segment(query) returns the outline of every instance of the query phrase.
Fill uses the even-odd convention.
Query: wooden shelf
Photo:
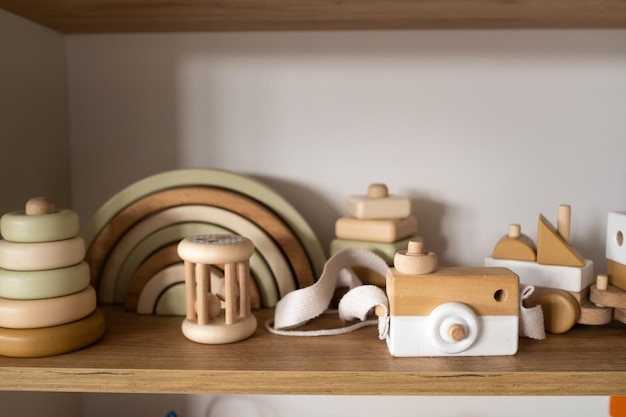
[[[209,393],[375,395],[626,395],[626,326],[620,323],[598,327],[579,326],[563,335],[551,335],[544,341],[521,339],[519,352],[516,356],[497,357],[395,358],[390,356],[385,343],[377,339],[375,327],[365,328],[346,335],[312,338],[279,336],[267,332],[263,326],[266,320],[272,317],[273,310],[257,311],[259,327],[253,337],[241,342],[227,345],[200,345],[186,339],[180,331],[181,317],[142,316],[122,311],[120,306],[103,306],[107,321],[107,332],[101,341],[85,349],[56,357],[19,359],[0,357],[0,390],[15,391],[115,392],[128,393]],[[315,326],[334,326],[336,317],[316,320]]]
[[[465,28],[626,28],[626,3],[622,0],[531,0],[509,1],[487,0],[437,0],[417,1],[395,0],[304,0],[300,1],[280,0],[240,0],[236,1],[194,0],[163,1],[153,0],[126,0],[113,2],[104,0],[0,0],[0,7],[21,16],[64,33],[159,32],[257,30],[319,30]]]

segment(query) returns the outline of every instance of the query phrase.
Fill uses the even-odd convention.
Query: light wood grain
[[[101,342],[82,350],[57,357],[20,359],[0,357],[0,390],[160,393],[350,394],[375,395],[626,395],[626,353],[623,347],[626,334],[626,327],[620,323],[603,326],[577,326],[564,335],[549,335],[545,341],[522,339],[516,356],[495,357],[395,358],[389,354],[385,343],[377,339],[376,328],[365,328],[346,335],[314,338],[283,337],[267,332],[262,325],[274,314],[272,310],[257,310],[258,328],[253,337],[234,344],[205,346],[186,340],[180,329],[182,318],[137,315],[123,311],[122,306],[103,306],[107,320],[107,330]],[[327,317],[307,325],[312,327],[338,325],[337,318]]]
[[[294,2],[287,0],[267,0],[262,2],[251,0],[224,1],[210,0],[182,0],[178,1],[128,0],[113,2],[102,0],[83,0],[79,2],[67,0],[0,0],[0,7],[64,33],[208,31],[253,30],[310,30],[459,28],[626,28],[626,3],[619,0],[548,0],[493,1],[489,0],[436,0],[420,1],[392,0],[306,0]]]

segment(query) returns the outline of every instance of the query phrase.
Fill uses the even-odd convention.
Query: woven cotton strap
[[[364,327],[378,324],[379,338],[385,339],[389,326],[389,304],[384,290],[372,285],[363,285],[353,272],[351,267],[365,267],[385,276],[388,266],[382,258],[372,252],[359,248],[349,248],[338,252],[328,260],[318,281],[311,286],[290,292],[277,303],[274,319],[266,322],[265,326],[268,331],[276,334],[288,336],[321,336],[343,334]],[[542,307],[525,308],[522,303],[535,291],[532,285],[521,286],[519,317],[519,336],[540,340],[545,339],[545,332]],[[325,313],[333,313],[328,308],[336,287],[347,287],[351,289],[341,298],[338,308],[340,319],[345,322],[357,319],[361,321],[351,325],[330,329],[298,331],[294,329]],[[370,313],[377,305],[383,310],[377,319],[366,320]]]
[[[365,320],[372,309],[380,304],[386,312],[388,308],[388,302],[384,292],[380,288],[369,285],[362,286],[360,281],[352,271],[352,267],[363,267],[374,271],[385,277],[388,266],[384,259],[369,251],[359,248],[348,248],[334,254],[326,263],[319,279],[312,285],[286,294],[276,305],[274,320],[266,322],[266,328],[271,332],[283,335],[302,336],[315,336],[339,334],[346,333],[362,327],[376,324],[379,320]],[[352,288],[342,299],[339,304],[339,316],[344,321],[358,319],[362,321],[350,326],[334,329],[306,331],[295,331],[291,329],[302,325],[326,312],[336,288],[343,286]]]
[[[535,287],[531,285],[527,285],[522,288],[520,292],[520,299],[519,332],[520,336],[541,340],[546,338],[543,312],[540,304],[530,308],[524,307],[523,302],[531,296],[535,290]]]

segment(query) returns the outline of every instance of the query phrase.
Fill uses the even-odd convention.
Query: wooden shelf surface
[[[515,356],[495,357],[395,358],[389,355],[385,342],[378,340],[374,326],[345,335],[322,337],[290,337],[274,335],[265,330],[263,323],[273,315],[273,310],[256,311],[259,325],[255,334],[247,340],[227,345],[200,345],[186,339],[180,331],[181,317],[143,316],[126,312],[120,306],[103,306],[107,321],[107,332],[98,343],[79,351],[47,358],[0,358],[0,390],[9,391],[117,392],[124,393],[209,393],[379,395],[626,395],[626,325],[619,323],[599,327],[579,326],[562,335],[550,335],[543,341],[521,339],[519,351]],[[335,317],[317,319],[312,326],[325,327],[337,325]]]
[[[204,0],[183,0],[173,1],[151,0],[124,0],[112,2],[108,0],[0,0],[1,8],[64,33],[161,32],[257,30],[314,30],[482,28],[626,28],[626,3],[622,0],[527,0],[509,1],[487,0],[435,0],[417,1],[395,0],[303,0],[299,1],[281,0],[236,0],[232,1]]]

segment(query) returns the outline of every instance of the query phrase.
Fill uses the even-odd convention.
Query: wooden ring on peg
[[[0,355],[11,357],[40,357],[51,356],[71,352],[89,346],[101,338],[105,331],[105,321],[104,314],[97,308],[93,313],[82,319],[63,325],[33,329],[12,329],[0,328]]]
[[[29,243],[35,243],[65,240],[77,236],[79,232],[79,217],[74,211],[68,210],[58,210],[50,214],[30,215],[26,214],[25,211],[15,211],[4,214],[0,219],[0,229],[4,239],[12,242]]]
[[[235,263],[243,261],[247,261],[254,252],[254,244],[248,239],[239,235],[219,234],[210,234],[190,237],[182,240],[178,246],[178,254],[183,260],[199,264],[218,264]]]
[[[59,241],[36,243],[22,243],[10,242],[6,240],[0,240],[0,268],[22,271],[29,271],[62,268],[73,265],[83,261],[85,254],[85,244],[81,237],[77,236],[73,238]]]
[[[424,251],[422,242],[416,241],[409,242],[407,250],[398,251],[394,256],[394,268],[400,273],[404,274],[417,275],[430,274],[436,270],[438,263],[438,259],[436,253],[429,251],[428,252]]]
[[[78,320],[87,316],[93,312],[97,303],[95,290],[90,285],[87,288],[77,293],[61,297],[36,300],[16,300],[0,298],[0,327],[19,329],[28,329],[55,326]]]
[[[90,284],[90,270],[88,264],[84,261],[68,267],[47,270],[31,271],[17,271],[4,269],[0,269],[0,297],[11,299],[31,300],[60,297],[73,294],[83,290]]]

